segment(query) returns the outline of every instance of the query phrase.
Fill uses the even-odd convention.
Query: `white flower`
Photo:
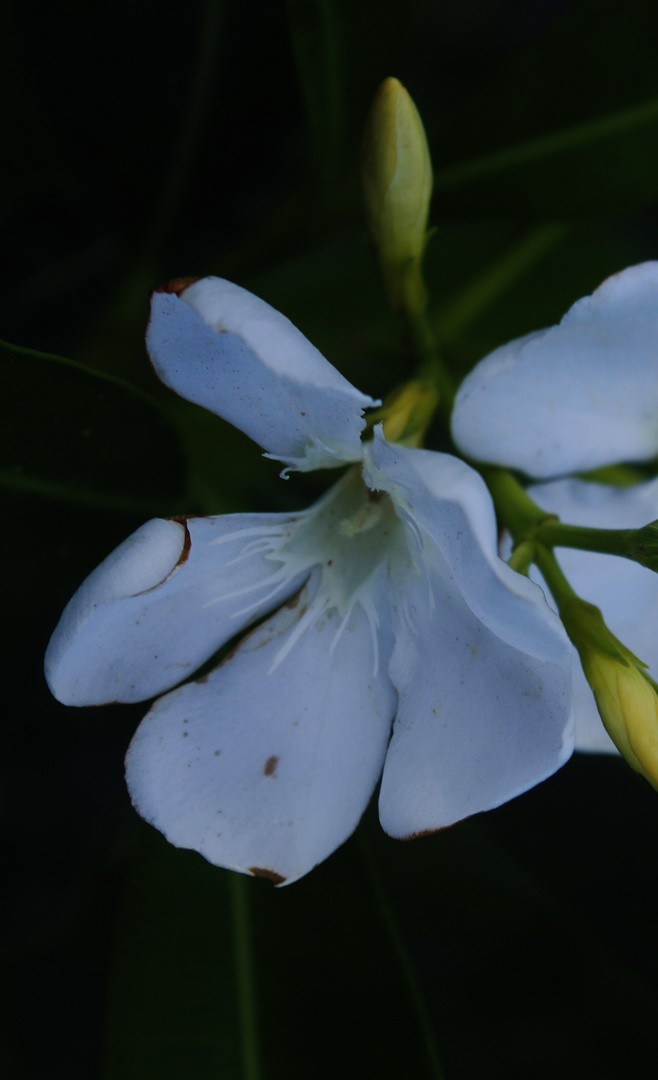
[[[629,268],[609,278],[591,295],[576,302],[557,326],[516,339],[490,353],[466,378],[458,391],[452,418],[452,431],[456,444],[474,459],[518,469],[539,480],[589,470],[618,462],[650,459],[658,453],[658,262],[649,262]]]
[[[541,480],[627,461],[647,460],[658,454],[658,261],[629,268],[605,281],[592,295],[577,302],[556,327],[513,341],[491,353],[468,375],[457,394],[452,424],[455,441],[468,455],[490,463],[513,467]],[[600,608],[611,631],[655,672],[658,668],[658,577],[645,567],[620,557],[564,548],[559,551],[560,565],[579,596]],[[575,479],[561,479],[529,487],[528,493],[539,506],[570,524],[607,529],[638,528],[658,518],[658,480],[623,488]],[[574,650],[574,703],[577,749],[615,752],[613,745],[602,724],[578,657]],[[530,577],[546,587],[535,566]]]
[[[282,315],[235,285],[210,277],[175,293],[155,294],[147,342],[157,373],[174,390],[228,419],[289,467],[307,469],[355,463],[315,506],[298,514],[249,514],[148,522],[103,562],[73,596],[53,636],[45,659],[49,686],[60,700],[74,705],[144,700],[162,693],[140,725],[127,755],[127,780],[136,809],[178,846],[194,848],[213,863],[280,881],[297,879],[326,857],[353,832],[381,775],[380,816],[385,829],[396,838],[431,831],[508,800],[553,773],[571,754],[569,643],[537,586],[510,570],[496,555],[496,525],[491,500],[480,475],[452,456],[388,444],[379,428],[370,442],[361,443],[362,409],[374,403],[352,387]],[[255,627],[211,673],[173,690],[230,639],[254,623]]]
[[[637,563],[621,557],[567,548],[559,550],[560,565],[578,595],[601,610],[611,632],[650,667],[651,672],[658,672],[658,575]],[[639,528],[658,517],[658,479],[627,488],[616,487],[573,479],[564,479],[531,486],[527,492],[540,507],[570,524],[603,529]],[[576,749],[588,752],[617,752],[600,719],[592,692],[585,678],[578,654],[574,649],[573,678],[573,703],[576,722]],[[530,577],[548,591],[540,572],[534,565],[530,570]]]

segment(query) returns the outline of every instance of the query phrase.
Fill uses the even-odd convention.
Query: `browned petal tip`
[[[182,551],[175,566],[177,567],[185,563],[188,559],[191,548],[191,538],[187,523],[188,517],[193,515],[176,515],[168,519],[182,526],[185,531],[185,536]]]
[[[285,882],[286,878],[273,871],[266,869],[251,867],[248,872],[257,878],[264,878],[272,881],[274,885],[279,885]]]
[[[153,293],[159,293],[174,294],[178,296],[193,284],[201,279],[200,277],[190,276],[185,277],[178,277],[171,280],[167,283],[155,289]]]
[[[405,842],[435,835],[440,832],[444,832],[446,828],[450,828],[452,826],[440,826],[440,827],[423,830],[397,838],[404,842]]]

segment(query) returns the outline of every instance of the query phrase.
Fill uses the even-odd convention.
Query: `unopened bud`
[[[434,386],[417,380],[412,381],[393,391],[384,402],[381,411],[384,435],[388,441],[411,447],[422,447],[425,434],[437,407],[439,398],[438,392]]]
[[[562,608],[560,612],[570,637],[578,651],[586,678],[594,694],[598,710],[605,727],[616,747],[633,768],[658,789],[658,695],[656,686],[646,671],[646,666],[608,630],[598,608],[579,600],[570,607],[568,615]]]
[[[388,78],[381,85],[375,97],[366,123],[362,151],[362,174],[366,219],[383,275],[389,301],[395,309],[413,317],[425,310],[426,294],[421,275],[421,263],[427,236],[427,224],[433,179],[429,150],[422,122],[410,95],[396,78]]]

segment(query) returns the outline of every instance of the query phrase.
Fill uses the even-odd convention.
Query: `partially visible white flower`
[[[534,478],[545,479],[590,470],[618,462],[650,459],[658,454],[658,262],[648,262],[629,268],[607,279],[593,294],[578,301],[557,326],[512,341],[491,353],[466,377],[457,394],[452,421],[453,436],[458,447],[474,459],[518,469]]]
[[[431,831],[504,802],[547,777],[569,757],[574,740],[570,718],[570,645],[537,586],[510,570],[496,554],[496,522],[490,497],[480,475],[452,456],[387,443],[380,427],[371,442],[361,443],[362,409],[375,403],[354,389],[281,314],[237,286],[209,277],[177,292],[155,294],[147,341],[156,372],[175,391],[228,419],[290,468],[318,468],[355,463],[309,511],[293,514],[247,514],[148,522],[97,567],[71,600],[51,640],[45,661],[49,686],[62,702],[79,705],[142,700],[161,694],[139,727],[127,755],[127,780],[136,808],[174,844],[198,850],[213,863],[283,882],[299,878],[332,852],[354,830],[381,775],[380,816],[386,831],[398,838]],[[211,673],[179,687],[224,644],[250,626],[256,626]]]
[[[637,563],[622,557],[566,548],[559,550],[560,565],[578,595],[602,610],[607,625],[614,635],[647,664],[652,672],[658,671],[658,575]],[[571,479],[531,486],[527,492],[540,507],[571,524],[604,529],[639,528],[658,517],[658,479],[627,488],[623,488]],[[592,693],[586,680],[577,654],[574,649],[574,711],[576,718],[576,749],[585,751],[617,752],[600,719]],[[533,566],[530,571],[530,577],[548,591],[539,571]]]
[[[472,458],[517,469],[540,480],[618,463],[649,459],[658,454],[658,262],[649,262],[628,268],[608,279],[590,296],[577,301],[557,326],[513,341],[495,350],[475,367],[458,390],[451,429],[457,445]],[[640,565],[620,557],[564,548],[559,550],[559,562],[577,595],[599,607],[612,633],[654,671],[658,670],[658,576]],[[566,479],[529,487],[528,493],[539,506],[570,524],[609,529],[639,528],[658,518],[658,484],[655,480],[629,489]],[[615,751],[603,725],[577,655],[574,649],[574,703],[577,750]],[[533,566],[529,575],[547,589],[538,570]]]

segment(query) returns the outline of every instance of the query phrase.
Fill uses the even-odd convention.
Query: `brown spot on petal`
[[[276,772],[277,765],[279,760],[278,756],[270,756],[265,763],[263,771],[265,776],[274,776]]]
[[[247,869],[255,878],[264,878],[272,881],[274,885],[279,885],[285,882],[286,878],[273,871],[266,869],[252,867]]]
[[[197,276],[184,276],[172,279],[166,284],[155,289],[154,293],[174,294],[178,296],[197,281],[202,279]]]
[[[285,607],[289,609],[294,609],[298,605],[304,586],[303,586],[285,603]]]

